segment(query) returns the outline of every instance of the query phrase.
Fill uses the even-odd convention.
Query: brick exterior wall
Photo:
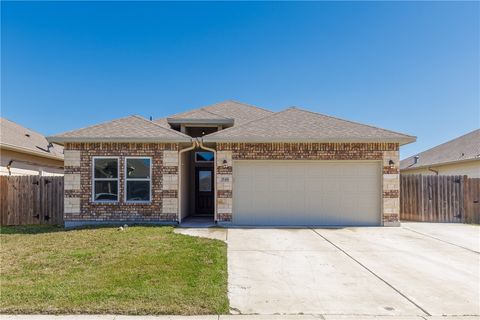
[[[377,160],[383,163],[383,186],[382,200],[383,226],[399,226],[399,220],[399,154],[399,143],[393,143],[217,143],[217,221],[232,221],[233,160]],[[394,168],[390,167],[389,160],[394,160]],[[223,160],[227,161],[225,166]]]
[[[65,221],[98,221],[165,222],[178,220],[178,144],[162,143],[66,143],[65,148]],[[217,168],[216,184],[217,188],[217,221],[232,221],[233,171],[233,160],[375,160],[383,162],[382,200],[383,225],[388,226],[399,226],[399,145],[395,143],[218,143],[216,164]],[[147,204],[124,203],[124,174],[125,158],[129,156],[147,156],[152,158],[152,202]],[[93,156],[119,156],[119,201],[115,203],[93,203],[92,198],[92,160]],[[390,159],[394,161],[394,168],[389,165]]]
[[[178,144],[174,143],[66,143],[65,148],[65,210],[64,217],[65,221],[105,221],[160,222],[177,220],[178,204],[177,200],[178,194]],[[125,158],[129,156],[144,156],[152,158],[152,174],[151,181],[152,195],[150,203],[125,203],[124,176]],[[96,203],[92,201],[92,160],[93,156],[112,156],[119,157],[119,201],[114,203]]]

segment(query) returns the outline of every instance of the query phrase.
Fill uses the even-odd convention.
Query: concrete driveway
[[[292,229],[229,229],[227,237],[228,248],[229,298],[232,309],[243,314],[282,314],[371,315],[425,316],[432,315],[480,315],[480,226],[449,224],[404,223],[402,227],[394,228]]]

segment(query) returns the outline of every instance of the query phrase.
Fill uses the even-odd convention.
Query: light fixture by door
[[[390,168],[394,168],[394,164],[395,164],[393,160],[392,161],[390,158],[389,163]]]

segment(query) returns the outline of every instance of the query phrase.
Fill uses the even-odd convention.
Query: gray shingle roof
[[[63,159],[63,147],[57,144],[53,144],[53,147],[48,148],[49,143],[45,137],[41,134],[4,118],[0,118],[0,144],[2,147],[22,152],[22,151],[35,154],[43,157]]]
[[[289,108],[283,111],[268,115],[260,119],[255,120],[204,136],[203,141],[208,142],[319,142],[397,142],[401,144],[409,143],[415,141],[415,137],[379,128],[332,117],[296,108]]]
[[[227,118],[233,118],[235,121],[234,125],[240,125],[247,122],[264,117],[273,113],[272,111],[261,108],[247,104],[232,100],[225,101],[202,108],[208,111],[214,113]]]
[[[405,159],[400,162],[400,170],[408,170],[431,166],[434,165],[479,159],[480,161],[480,128],[471,132],[459,137],[422,152],[417,155],[418,159],[417,163],[414,163],[414,156]]]
[[[158,124],[136,115],[127,117],[80,129],[59,134],[48,138],[49,141],[60,143],[71,142],[190,142],[191,138],[187,135],[169,128],[164,127]]]
[[[176,114],[167,118],[168,119],[217,119],[221,120],[230,119],[214,113],[201,108],[202,109],[197,109],[178,114]]]
[[[167,118],[167,122],[173,119],[179,120],[180,119],[192,120],[196,119],[201,120],[217,120],[224,121],[233,119],[235,126],[256,119],[260,118],[273,113],[274,112],[254,106],[231,100],[226,101],[203,107],[174,115]],[[155,122],[163,123],[165,119],[157,119]]]

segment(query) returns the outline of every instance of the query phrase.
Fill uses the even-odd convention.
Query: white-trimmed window
[[[93,157],[92,161],[93,169],[92,198],[94,202],[117,202],[119,199],[119,157]]]
[[[125,202],[151,202],[151,173],[152,169],[151,167],[152,159],[149,157],[125,157]]]

